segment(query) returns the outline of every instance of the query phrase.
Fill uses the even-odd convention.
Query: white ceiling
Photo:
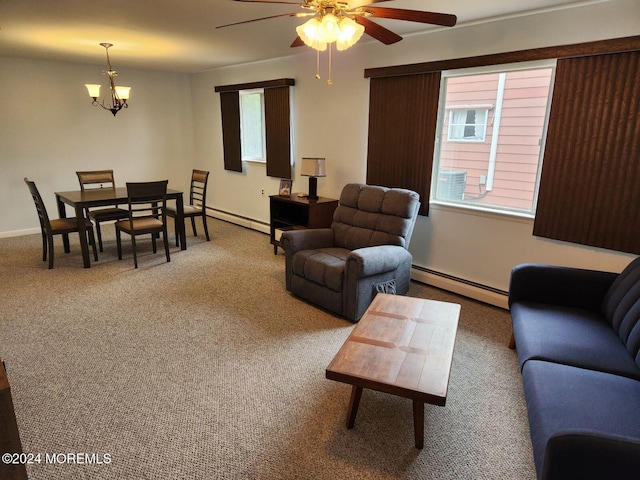
[[[286,17],[266,20],[220,29],[214,28],[220,25],[262,17],[301,11],[294,5],[249,3],[223,0],[0,0],[0,56],[15,56],[99,64],[105,61],[104,49],[98,43],[107,42],[115,44],[110,50],[113,67],[130,66],[181,72],[195,72],[219,67],[290,55],[308,47],[289,48],[296,36],[295,29],[304,19]],[[455,14],[458,18],[457,28],[502,17],[526,15],[543,11],[575,7],[610,0],[571,1],[567,0],[392,0],[375,6],[412,9]],[[439,28],[417,23],[375,19],[378,23],[402,35]],[[366,35],[360,42],[377,42]]]

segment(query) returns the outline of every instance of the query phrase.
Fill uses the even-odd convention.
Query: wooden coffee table
[[[326,378],[353,385],[346,423],[348,429],[353,428],[363,388],[376,390],[411,399],[413,403],[413,416],[416,448],[422,449],[424,444],[424,403],[445,406],[460,309],[461,305],[431,300],[385,294],[378,294],[326,370]]]

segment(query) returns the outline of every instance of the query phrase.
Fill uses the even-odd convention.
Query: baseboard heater
[[[411,276],[412,280],[427,284],[493,305],[503,308],[508,309],[508,292],[492,287],[434,270],[416,265],[412,265],[412,272]]]
[[[242,216],[229,212],[209,207],[207,207],[207,215],[224,221],[255,230],[260,232],[270,234],[270,224],[250,218]]]

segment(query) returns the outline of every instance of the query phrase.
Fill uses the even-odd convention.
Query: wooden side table
[[[270,242],[274,247],[274,254],[277,254],[277,249],[280,245],[279,236],[284,230],[300,228],[321,228],[330,227],[333,219],[333,214],[338,205],[338,200],[324,197],[313,200],[304,197],[273,195],[270,198]]]

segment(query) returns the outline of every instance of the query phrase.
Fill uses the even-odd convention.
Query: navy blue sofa
[[[640,256],[619,274],[599,271],[535,264],[522,264],[513,269],[510,282],[509,301],[515,343],[521,368],[537,477],[541,480],[600,479],[640,479]]]

